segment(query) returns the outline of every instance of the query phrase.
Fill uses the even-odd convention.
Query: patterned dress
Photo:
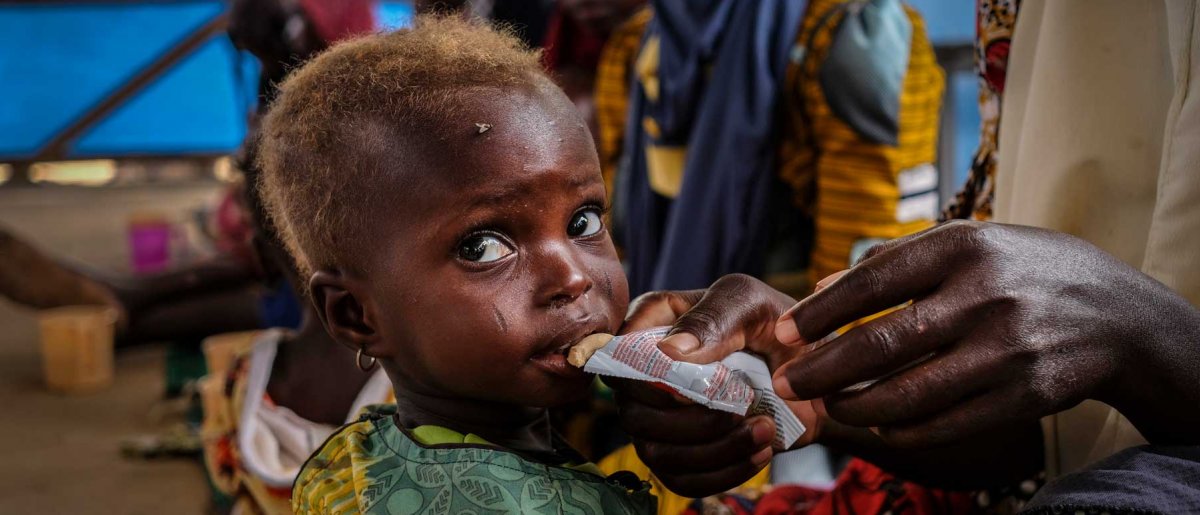
[[[966,183],[942,214],[942,220],[953,219],[991,220],[992,214],[992,205],[995,194],[994,185],[1002,97],[1004,90],[1011,39],[1015,27],[1020,0],[979,0],[977,4],[977,36],[975,46],[975,60],[979,82],[979,101],[981,120],[980,144],[974,156]]]
[[[655,513],[656,502],[649,485],[624,472],[604,477],[594,465],[550,465],[488,443],[475,435],[463,435],[444,428],[426,425],[407,432],[394,423],[395,405],[373,407],[360,420],[341,429],[304,465],[293,489],[293,508],[296,513],[342,514],[347,513],[389,514],[426,513],[513,513],[636,514]]]

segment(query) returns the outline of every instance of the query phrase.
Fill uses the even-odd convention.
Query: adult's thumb
[[[677,320],[669,334],[659,344],[659,349],[675,360],[701,364],[716,362],[743,348],[745,340],[742,327],[736,323],[736,319],[725,320],[726,317],[733,317],[732,313],[715,310],[711,303],[707,303],[703,300]]]

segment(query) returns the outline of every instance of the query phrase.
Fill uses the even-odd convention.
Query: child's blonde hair
[[[280,94],[264,120],[259,145],[259,162],[262,172],[258,187],[270,218],[306,282],[316,268],[353,265],[346,259],[371,213],[362,208],[373,192],[360,184],[393,171],[395,156],[385,154],[397,141],[409,138],[435,138],[449,130],[476,130],[471,119],[451,127],[448,123],[470,93],[486,88],[536,88],[548,81],[536,53],[527,49],[509,31],[471,23],[452,17],[418,17],[412,28],[358,38],[334,46],[295,71],[280,87]]]

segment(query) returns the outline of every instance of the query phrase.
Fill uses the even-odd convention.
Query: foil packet
[[[668,387],[687,399],[710,408],[746,416],[769,415],[775,421],[776,431],[772,447],[777,450],[787,450],[806,431],[805,427],[773,390],[771,375],[765,362],[757,356],[743,352],[737,352],[719,362],[703,365],[673,360],[656,346],[668,333],[670,327],[658,327],[614,337],[610,335],[593,335],[571,349],[569,356],[571,364],[582,367],[584,371],[601,375],[656,383]]]

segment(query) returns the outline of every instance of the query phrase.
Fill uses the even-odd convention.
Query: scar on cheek
[[[611,279],[608,273],[604,273],[604,278],[602,286],[604,291],[605,295],[611,298],[613,295],[612,284]]]
[[[497,307],[493,306],[494,315],[497,322],[500,328],[501,333],[507,333],[508,330],[507,323],[503,315]]]
[[[486,132],[492,128],[492,124],[482,123],[474,123],[477,128],[477,134],[482,134]]]

